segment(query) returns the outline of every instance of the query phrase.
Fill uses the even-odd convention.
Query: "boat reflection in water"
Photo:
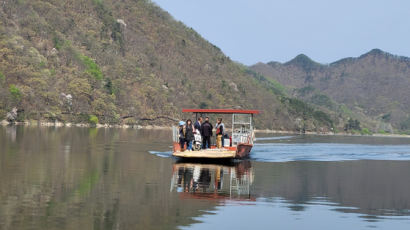
[[[254,178],[251,163],[252,162],[246,160],[246,161],[235,162],[227,165],[213,164],[203,164],[188,162],[178,162],[173,165],[173,173],[170,190],[178,192],[181,198],[206,199],[225,200],[255,200],[251,197],[250,190]]]

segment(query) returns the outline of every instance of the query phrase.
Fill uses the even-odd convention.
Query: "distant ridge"
[[[297,66],[305,70],[306,71],[311,71],[318,68],[321,68],[321,64],[318,63],[314,61],[310,58],[304,54],[299,54],[293,59],[283,64],[286,66],[291,65]]]
[[[405,60],[409,61],[410,57],[395,55],[377,48],[375,48],[366,53],[361,55],[357,57],[349,57],[343,58],[327,64],[317,62],[312,59],[308,56],[304,54],[300,54],[296,56],[292,59],[286,62],[282,63],[283,62],[271,61],[267,62],[266,64],[274,66],[279,64],[282,65],[297,65],[301,66],[305,65],[310,66],[322,66],[333,65],[339,63],[349,62],[350,61],[367,57],[375,56]],[[255,64],[253,65],[256,65],[261,63],[263,62],[259,62]]]
[[[314,61],[306,55],[304,54],[300,54],[296,56],[296,57],[285,63],[283,64],[286,65],[306,65],[304,64],[311,65],[320,65],[320,64]]]
[[[410,126],[410,58],[391,54],[380,49],[373,49],[358,57],[352,57],[344,58],[326,65],[318,63],[302,53],[293,59],[282,64],[277,62],[259,63],[250,67],[254,71],[268,78],[275,80],[289,88],[294,95],[306,102],[315,104],[320,107],[324,106],[338,114],[358,118],[363,124],[367,124],[374,132],[409,132]],[[340,106],[346,106],[341,113]]]

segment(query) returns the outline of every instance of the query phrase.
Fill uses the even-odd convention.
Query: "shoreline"
[[[376,133],[368,135],[354,134],[346,133],[342,132],[338,133],[328,132],[312,132],[308,131],[304,133],[302,133],[297,131],[293,131],[273,130],[266,129],[264,130],[255,130],[255,133],[263,133],[270,134],[268,133],[277,134],[285,134],[304,135],[308,135],[329,136],[342,136],[363,137],[381,137],[402,138],[410,138],[410,135],[404,134],[382,134]]]
[[[0,126],[18,125],[29,126],[54,127],[73,127],[96,128],[106,128],[135,129],[158,130],[172,130],[172,126],[147,125],[144,126],[140,125],[129,125],[123,124],[124,125],[99,124],[93,125],[86,123],[69,123],[55,122],[39,121],[35,120],[20,122],[10,123],[5,120],[0,121]],[[410,138],[410,135],[402,134],[381,134],[377,133],[369,135],[354,134],[346,133],[322,132],[314,132],[308,131],[303,133],[296,131],[286,130],[255,129],[255,133],[274,134],[311,135],[334,136],[341,136],[374,137],[404,138]]]

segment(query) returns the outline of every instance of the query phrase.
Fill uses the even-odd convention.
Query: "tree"
[[[354,130],[361,130],[360,123],[357,119],[354,120],[350,118],[351,119],[349,119],[347,124],[345,124],[345,128],[344,129],[345,131]]]

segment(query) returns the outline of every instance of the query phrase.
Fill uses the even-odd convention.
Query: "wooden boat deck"
[[[208,158],[212,159],[229,158],[235,158],[236,156],[236,152],[235,150],[223,149],[205,149],[207,150],[191,151],[182,151],[184,152],[178,151],[174,152],[172,155],[176,157],[189,158]]]

